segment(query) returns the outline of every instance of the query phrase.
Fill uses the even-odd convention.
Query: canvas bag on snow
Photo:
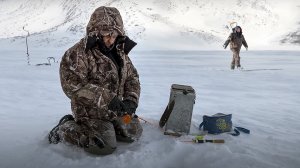
[[[203,118],[203,122],[200,124],[199,128],[200,130],[202,126],[204,131],[208,131],[209,134],[218,134],[226,132],[230,132],[232,129],[232,123],[231,118],[232,120],[232,114],[228,114],[218,113],[211,116],[204,115]]]

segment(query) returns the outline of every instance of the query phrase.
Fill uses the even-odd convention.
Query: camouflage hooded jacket
[[[89,119],[111,119],[112,112],[106,107],[114,97],[117,96],[122,100],[128,99],[133,101],[138,104],[140,93],[140,86],[138,74],[129,57],[124,52],[124,44],[120,44],[116,45],[117,54],[120,58],[121,62],[120,72],[111,59],[101,53],[99,48],[95,47],[85,52],[86,43],[88,36],[99,35],[105,35],[113,31],[117,31],[120,36],[124,35],[123,22],[120,13],[116,8],[106,7],[99,7],[93,13],[87,27],[87,36],[65,52],[60,65],[60,78],[63,91],[71,100],[71,107],[76,121],[85,121]]]

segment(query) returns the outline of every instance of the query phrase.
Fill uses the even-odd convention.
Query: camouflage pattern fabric
[[[230,43],[230,49],[238,49],[240,50],[242,45],[244,45],[247,49],[248,47],[247,43],[243,35],[242,33],[239,37],[236,33],[231,33],[227,39],[225,43],[226,44]]]
[[[115,131],[112,122],[118,119],[115,112],[108,110],[108,105],[112,99],[116,96],[121,100],[130,100],[138,104],[140,95],[140,87],[139,76],[129,57],[124,52],[124,44],[116,44],[117,55],[120,57],[120,72],[112,60],[100,52],[99,48],[96,47],[85,52],[87,37],[95,35],[100,36],[110,35],[116,31],[119,35],[124,35],[123,21],[119,12],[116,8],[106,7],[98,7],[92,15],[87,27],[87,36],[82,39],[76,44],[65,52],[60,63],[60,75],[61,85],[64,92],[71,101],[71,109],[76,121],[69,121],[60,126],[59,134],[64,141],[68,142],[81,147],[87,146],[90,142],[91,137],[99,136],[112,148],[116,148]],[[141,135],[142,130],[139,122],[134,122],[140,130],[136,139]]]
[[[93,35],[100,35],[100,34],[104,36],[109,35],[111,32],[116,31],[117,31],[119,35],[123,35],[125,34],[123,24],[122,18],[119,11],[115,8],[111,7],[105,7],[103,6],[96,9],[91,16],[91,17],[86,29],[88,35],[92,36]]]
[[[58,133],[61,138],[62,143],[63,142],[67,142],[71,144],[76,145],[79,147],[83,147],[84,149],[90,153],[95,154],[101,155],[110,154],[115,151],[117,145],[114,127],[112,123],[108,121],[91,120],[89,121],[89,125],[80,124],[76,123],[73,119],[73,121],[68,121],[60,126],[59,128],[59,132]],[[98,146],[93,139],[96,138],[102,141],[103,141],[103,146]]]
[[[79,147],[83,147],[86,151],[93,154],[102,155],[110,154],[114,152],[117,146],[116,134],[119,135],[132,138],[133,140],[137,140],[141,135],[143,130],[138,119],[133,117],[131,123],[127,124],[124,124],[121,117],[117,117],[116,122],[105,121],[105,120],[92,119],[87,122],[87,124],[81,124],[77,123],[73,120],[68,121],[63,124],[59,126],[58,133],[61,142],[66,142],[75,145]],[[93,140],[95,138],[99,139],[104,142],[104,146],[102,147],[97,146]]]
[[[231,69],[234,69],[235,66],[240,67],[241,66],[240,63],[240,55],[239,57],[240,50],[236,49],[231,49],[231,50],[233,54],[231,65]]]
[[[117,54],[121,59],[121,73],[119,74],[118,69],[111,59],[101,53],[99,49],[95,48],[85,53],[85,42],[87,37],[86,37],[69,49],[63,56],[60,67],[60,74],[61,84],[64,92],[71,100],[72,111],[76,121],[84,121],[88,119],[105,119],[110,120],[114,115],[107,107],[111,100],[117,95],[122,100],[131,100],[138,104],[140,93],[140,83],[138,74],[129,57],[124,52],[124,46],[119,44],[116,46]],[[104,25],[92,24],[97,18],[100,22],[108,17],[99,12],[109,8],[111,11],[118,11],[114,8],[100,7],[92,15],[91,20],[88,25],[89,29],[97,30],[101,31]],[[110,24],[111,27],[118,26],[117,24],[124,25],[116,22]],[[116,20],[123,20],[117,18],[122,16],[117,12]],[[99,18],[95,17],[99,15]],[[95,26],[97,27],[92,27],[91,25]]]
[[[72,111],[76,121],[81,121],[83,122],[88,119],[111,119],[116,115],[111,111],[109,111],[107,106],[114,97],[117,96],[122,100],[131,100],[138,104],[140,93],[140,86],[138,74],[129,57],[125,55],[121,47],[123,46],[117,46],[118,54],[121,58],[123,66],[122,65],[120,76],[116,67],[112,60],[104,55],[98,49],[89,50],[86,54],[84,51],[84,39],[78,43],[66,52],[62,59],[60,67],[60,74],[61,84],[64,92],[71,100]]]
[[[236,33],[231,33],[229,37],[227,39],[224,45],[225,46],[227,46],[230,42],[230,48],[233,53],[233,56],[231,64],[231,69],[234,69],[235,66],[240,67],[240,54],[241,46],[244,45],[247,49],[248,47],[247,43],[242,33],[239,37]]]

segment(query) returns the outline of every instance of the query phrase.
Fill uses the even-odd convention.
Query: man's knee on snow
[[[98,155],[106,155],[111,154],[115,151],[117,147],[116,148],[116,143],[111,143],[106,142],[101,138],[95,137],[91,137],[89,140],[89,145],[85,147],[84,148],[85,151],[91,154]]]
[[[129,124],[124,124],[121,117],[120,117],[114,122],[114,126],[116,131],[116,137],[118,141],[127,142],[133,142],[138,139],[139,139],[142,134],[143,130],[143,129],[138,119],[134,117]]]
[[[88,145],[88,137],[85,132],[86,128],[83,127],[85,126],[79,125],[74,121],[67,121],[67,122],[60,126],[59,129],[59,134],[62,140],[64,141],[80,147],[84,147],[84,146]]]

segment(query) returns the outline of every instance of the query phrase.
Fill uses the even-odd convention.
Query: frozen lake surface
[[[32,66],[26,65],[26,55],[24,51],[18,51],[2,50],[0,54],[0,84],[1,88],[0,101],[0,168],[24,167],[28,168],[39,167],[109,167],[113,168],[124,167],[138,168],[179,167],[222,167],[239,168],[243,167],[264,168],[270,167],[275,168],[298,168],[300,164],[300,123],[300,51],[250,51],[241,53],[241,61],[244,71],[230,70],[231,55],[230,51],[196,51],[192,52],[180,51],[160,51],[134,52],[130,56],[140,75],[142,89],[139,107],[137,111],[138,115],[153,122],[157,122],[165,109],[169,98],[170,88],[173,83],[179,84],[190,85],[196,90],[196,102],[193,113],[193,126],[196,127],[201,123],[203,115],[212,115],[216,113],[233,113],[233,125],[245,127],[251,130],[251,135],[242,134],[236,138],[225,133],[214,137],[225,139],[225,144],[190,144],[181,142],[177,139],[168,136],[164,136],[160,130],[143,122],[144,132],[140,140],[131,144],[120,144],[115,154],[103,157],[96,157],[87,154],[81,149],[63,144],[49,145],[46,138],[47,134],[64,114],[70,113],[70,102],[61,89],[59,78],[59,64],[55,63],[50,66],[33,66],[38,63],[47,62],[47,57],[54,57],[59,61],[64,51],[32,51],[31,56]]]

